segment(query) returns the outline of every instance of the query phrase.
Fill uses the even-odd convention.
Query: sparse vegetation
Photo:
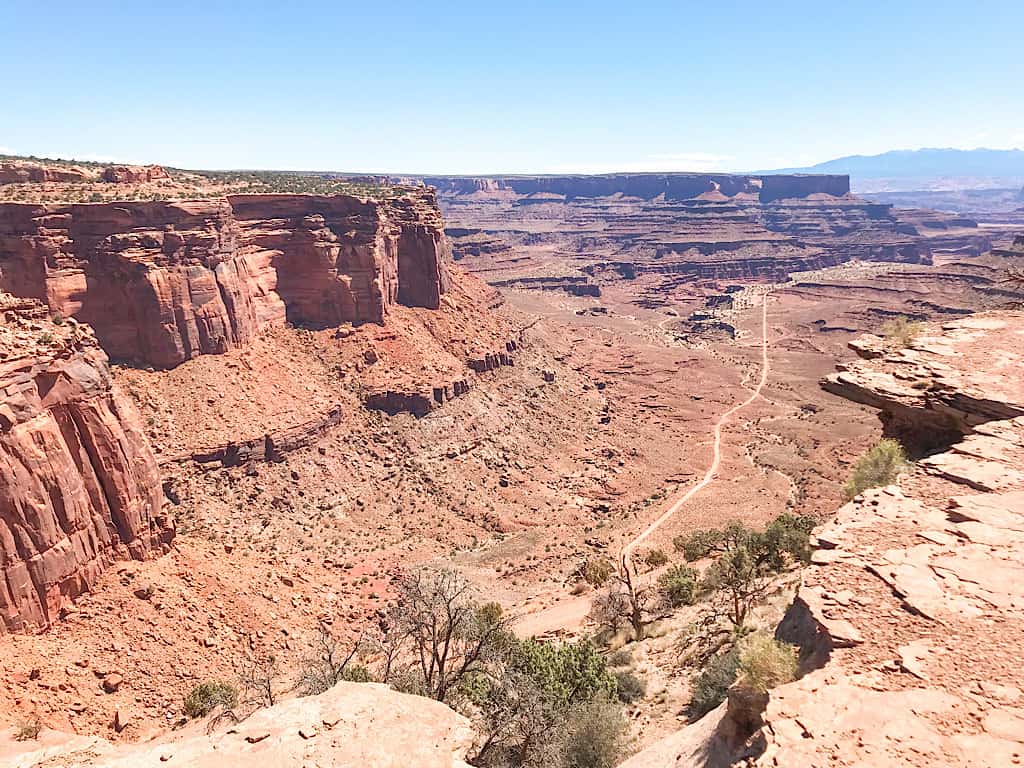
[[[909,347],[923,329],[923,324],[913,321],[907,317],[901,315],[885,322],[881,328],[881,334],[895,345],[902,347]]]
[[[615,671],[618,699],[625,704],[629,704],[643,698],[646,694],[646,683],[632,671],[626,670]]]
[[[693,679],[689,713],[692,719],[699,718],[719,705],[725,699],[727,690],[735,680],[739,666],[739,651],[734,647],[726,653],[713,657]]]
[[[796,647],[779,641],[766,633],[759,632],[745,637],[739,645],[739,674],[738,683],[754,690],[762,692],[796,679],[798,670],[798,656]]]
[[[239,699],[238,690],[232,685],[226,682],[213,680],[202,683],[195,687],[185,698],[183,704],[184,714],[191,719],[203,717],[218,709],[228,710],[237,706]]]
[[[354,662],[361,645],[357,641],[349,650],[342,650],[341,644],[325,629],[321,628],[312,654],[303,659],[296,688],[303,695],[316,695],[322,693],[342,681],[355,682],[370,682],[374,679],[366,667]]]
[[[657,568],[666,565],[670,560],[663,550],[657,549],[653,549],[646,554],[644,561],[650,568]]]
[[[615,571],[615,566],[608,558],[593,558],[586,561],[581,570],[581,576],[588,583],[595,587],[600,587],[605,584]]]
[[[595,700],[573,710],[570,714],[567,731],[567,738],[562,765],[566,768],[611,768],[619,762],[624,752],[627,724],[620,707],[604,700]]]
[[[37,740],[42,729],[42,723],[37,719],[32,719],[27,721],[23,721],[17,724],[14,736],[15,741],[24,741]]]
[[[625,624],[629,625],[632,631],[633,641],[640,641],[644,636],[644,631],[651,618],[650,613],[653,606],[654,588],[636,584],[628,568],[616,574],[609,586],[592,600],[590,616],[601,628],[614,634]]]
[[[894,482],[899,474],[907,466],[907,457],[900,443],[893,439],[886,438],[882,440],[857,461],[853,473],[842,489],[843,500],[849,501],[867,489],[884,486]]]

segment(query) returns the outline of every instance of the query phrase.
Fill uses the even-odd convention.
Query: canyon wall
[[[568,199],[583,197],[604,197],[620,194],[649,200],[663,195],[666,200],[683,200],[714,192],[730,197],[740,194],[756,195],[764,202],[785,198],[800,198],[820,193],[839,197],[850,192],[849,177],[845,175],[751,175],[692,173],[613,173],[594,175],[476,177],[437,176],[422,178],[423,183],[436,188],[440,194],[471,194],[475,192],[492,192],[509,191],[519,195],[548,194],[563,196]]]
[[[424,189],[384,199],[287,194],[237,195],[197,201],[122,202],[95,204],[0,204],[0,290],[44,301],[52,311],[91,324],[105,350],[113,357],[168,368],[200,354],[220,353],[247,343],[264,325],[286,321],[320,328],[345,323],[383,323],[391,305],[437,308],[448,285],[447,267],[450,251],[433,194]]]
[[[49,310],[40,303],[0,294],[0,625],[0,632],[44,628],[57,618],[66,601],[88,590],[111,561],[130,558],[143,559],[163,548],[174,536],[173,523],[161,507],[162,495],[157,466],[132,403],[113,386],[106,358],[89,329],[72,320],[57,325],[49,320]]]

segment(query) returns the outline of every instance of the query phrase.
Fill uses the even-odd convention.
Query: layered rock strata
[[[1024,416],[1024,369],[1018,357],[1024,338],[1024,313],[1006,312],[968,316],[930,329],[911,340],[907,347],[898,347],[876,336],[861,337],[850,345],[863,359],[843,364],[821,383],[830,392],[879,409],[886,433],[899,438],[912,449],[921,452],[945,446],[987,422]]]
[[[436,308],[448,286],[447,264],[451,255],[433,195],[423,189],[385,199],[284,194],[238,195],[199,201],[45,205],[0,203],[0,289],[46,302],[52,311],[90,323],[110,356],[167,369],[200,354],[220,353],[244,345],[267,324],[285,322],[324,328],[342,323],[383,323],[391,305]]]
[[[437,187],[455,251],[468,269],[495,285],[562,290],[579,295],[599,295],[602,284],[652,275],[669,290],[677,283],[714,280],[782,282],[795,272],[827,268],[854,260],[930,264],[937,255],[955,253],[974,257],[990,249],[990,238],[969,218],[930,211],[901,210],[852,196],[846,176],[754,176],[715,174],[613,174],[600,176],[476,178],[432,177],[422,180]]]
[[[0,559],[0,632],[44,628],[58,617],[67,601],[88,590],[111,561],[130,558],[143,559],[160,551],[174,536],[173,523],[164,511],[157,467],[133,404],[113,386],[106,358],[89,329],[73,320],[54,324],[41,304],[0,294]]]

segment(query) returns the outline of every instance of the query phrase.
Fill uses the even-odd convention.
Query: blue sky
[[[271,168],[433,173],[596,172],[619,170],[736,170],[803,165],[849,154],[933,146],[1006,148],[1024,146],[1024,1],[958,2],[903,0],[836,2],[603,2],[486,2],[195,2],[84,2],[0,0],[0,151],[52,156],[158,162],[192,168]]]

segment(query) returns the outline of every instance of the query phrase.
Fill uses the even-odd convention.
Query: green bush
[[[776,640],[768,634],[759,632],[744,638],[739,645],[739,678],[738,683],[757,691],[763,692],[796,679],[798,670],[798,652],[796,647]]]
[[[681,553],[689,563],[706,557],[719,546],[722,536],[722,532],[718,530],[699,530],[685,536],[678,536],[673,539],[673,545],[676,550]]]
[[[238,691],[233,685],[220,681],[207,681],[197,686],[185,697],[183,709],[186,716],[193,719],[205,716],[219,707],[230,709],[236,706],[238,702]]]
[[[615,672],[615,677],[617,685],[617,695],[619,700],[625,704],[629,704],[643,698],[646,694],[646,683],[640,678],[629,670],[623,670]]]
[[[653,568],[661,567],[669,562],[669,559],[665,552],[659,549],[653,549],[646,554],[645,559],[645,563],[649,566]]]
[[[658,591],[664,604],[674,608],[685,605],[692,605],[696,598],[698,585],[698,574],[695,569],[682,565],[676,565],[671,568],[658,579]]]
[[[906,454],[898,441],[886,438],[882,440],[856,462],[852,476],[843,487],[842,493],[844,500],[849,501],[867,489],[884,486],[892,483],[907,464]]]
[[[736,679],[739,667],[739,653],[735,647],[727,653],[714,657],[692,681],[692,691],[689,709],[691,718],[696,719],[711,711],[725,700],[728,689]]]

